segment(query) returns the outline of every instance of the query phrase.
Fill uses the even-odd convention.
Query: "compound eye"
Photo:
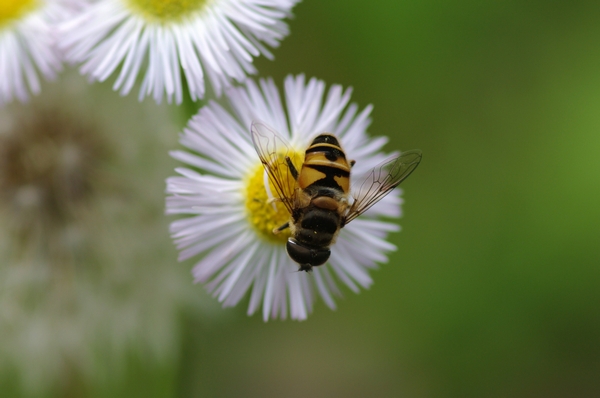
[[[286,249],[288,254],[292,260],[302,265],[318,266],[324,264],[330,256],[330,252],[329,248],[320,249],[316,248],[309,248],[301,245],[291,237],[287,242]]]

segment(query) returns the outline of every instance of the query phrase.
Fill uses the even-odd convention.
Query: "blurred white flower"
[[[139,98],[150,95],[159,103],[165,94],[169,102],[181,103],[183,96],[183,86],[187,85],[191,97],[194,101],[205,96],[205,75],[209,78],[217,95],[235,80],[240,82],[256,71],[252,63],[253,58],[261,54],[273,58],[266,45],[275,48],[288,33],[288,27],[282,20],[290,15],[290,9],[300,0],[98,0],[78,17],[64,24],[61,30],[61,47],[65,49],[68,61],[82,64],[80,71],[94,80],[104,81],[119,68],[118,76],[112,88],[125,96],[131,90],[139,73],[144,75]]]
[[[163,191],[157,188],[174,162],[164,155],[164,147],[175,144],[166,110],[151,103],[140,104],[133,98],[115,99],[111,92],[98,87],[89,92],[89,85],[78,75],[61,74],[60,83],[45,87],[42,94],[26,105],[13,103],[0,111],[0,337],[0,375],[17,374],[15,383],[27,394],[37,396],[55,388],[58,396],[81,396],[80,392],[68,390],[84,383],[113,384],[122,378],[132,354],[152,366],[162,366],[177,359],[181,308],[184,303],[198,300],[184,270],[165,266],[175,253],[166,231],[166,220],[161,216],[164,200]]]
[[[46,79],[53,79],[61,68],[61,58],[57,50],[56,44],[55,25],[64,19],[77,5],[75,0],[45,0],[1,0],[0,8],[0,106],[16,98],[22,101],[27,101],[30,92],[35,94],[39,93],[41,86],[39,73]]]
[[[196,169],[178,168],[180,176],[167,179],[167,213],[192,215],[171,223],[171,233],[180,251],[180,261],[201,254],[203,258],[193,268],[194,281],[204,283],[224,306],[234,306],[251,290],[248,314],[252,314],[262,305],[263,318],[286,318],[289,312],[292,319],[304,320],[311,311],[317,295],[331,308],[335,308],[333,295],[340,295],[337,280],[355,292],[372,284],[368,270],[387,260],[386,253],[396,248],[386,240],[388,233],[399,229],[397,224],[376,220],[377,216],[400,217],[400,190],[396,189],[364,215],[343,228],[326,265],[314,268],[312,273],[298,272],[298,265],[289,258],[285,250],[286,234],[273,235],[272,230],[288,220],[290,215],[280,202],[275,210],[267,201],[264,169],[251,142],[250,127],[253,120],[263,120],[284,136],[301,156],[315,134],[328,131],[339,137],[348,157],[357,160],[351,175],[359,180],[387,157],[380,151],[388,138],[369,138],[366,134],[371,106],[357,114],[358,106],[349,104],[351,91],[334,84],[325,97],[325,83],[315,79],[305,82],[304,75],[285,79],[285,109],[273,80],[261,80],[259,86],[249,79],[244,87],[231,88],[225,92],[234,114],[212,101],[192,118],[179,141],[191,151],[173,151],[172,156]]]

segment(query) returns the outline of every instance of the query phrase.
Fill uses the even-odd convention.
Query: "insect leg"
[[[286,156],[286,162],[294,180],[298,180],[299,173],[293,164],[290,158]]]
[[[282,231],[289,227],[289,222],[286,222],[286,223],[277,228],[273,229],[273,234],[278,234]]]

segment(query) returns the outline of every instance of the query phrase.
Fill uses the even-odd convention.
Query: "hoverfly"
[[[282,201],[290,215],[290,220],[272,231],[275,235],[289,227],[291,235],[286,244],[287,253],[292,260],[298,263],[300,271],[311,271],[313,267],[325,264],[331,255],[330,246],[334,243],[341,228],[359,216],[389,193],[414,171],[423,157],[420,150],[407,151],[398,156],[388,159],[373,169],[364,180],[355,185],[355,189],[350,186],[351,169],[355,162],[347,159],[337,137],[329,133],[323,133],[316,136],[305,151],[303,163],[299,171],[292,162],[290,146],[282,136],[262,122],[254,121],[251,127],[252,142],[276,192],[276,196],[272,200]]]

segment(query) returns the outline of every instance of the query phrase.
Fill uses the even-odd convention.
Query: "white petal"
[[[273,56],[265,46],[274,47],[288,34],[288,27],[282,20],[290,15],[290,10],[298,1],[266,0],[212,0],[199,10],[191,12],[179,21],[169,21],[159,22],[150,20],[127,4],[126,0],[96,0],[76,18],[61,24],[60,46],[70,62],[81,64],[81,72],[95,80],[103,81],[121,68],[113,88],[124,95],[129,93],[137,76],[144,74],[139,96],[140,100],[150,95],[159,103],[164,97],[179,104],[183,98],[182,70],[192,99],[202,99],[205,94],[205,75],[211,82],[217,96],[235,81],[242,82],[247,74],[254,73],[253,58],[262,54],[268,57]]]
[[[0,70],[2,74],[0,82],[0,106],[15,99],[26,101],[31,93],[36,94],[41,90],[40,74],[44,79],[52,80],[62,68],[61,55],[57,47],[55,26],[60,22],[71,15],[77,7],[63,0],[49,0],[36,4],[36,8],[24,14],[21,18],[3,26],[0,30]]]

